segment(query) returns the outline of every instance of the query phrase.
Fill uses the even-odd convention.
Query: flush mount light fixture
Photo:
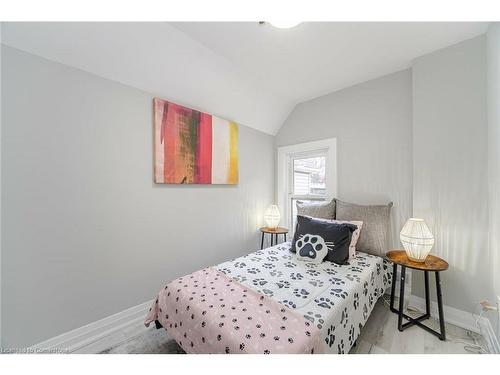
[[[280,21],[266,22],[271,25],[277,28],[283,29],[287,29],[292,28],[300,24],[302,22],[298,21],[284,20],[280,20]],[[264,24],[267,23],[263,21],[261,21],[258,23],[262,25]]]

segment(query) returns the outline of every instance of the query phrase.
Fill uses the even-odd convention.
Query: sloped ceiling
[[[165,23],[4,23],[2,29],[2,42],[7,45],[64,64],[149,92],[154,95],[246,125],[267,133],[274,134],[283,122],[293,106],[291,102],[258,85],[250,75],[240,70],[224,57],[217,54],[177,29]]]
[[[2,36],[4,44],[138,88],[160,97],[226,118],[270,134],[275,134],[296,104],[352,85],[409,67],[414,58],[483,33],[487,27],[485,23],[305,23],[288,30],[277,29],[266,23],[260,26],[257,22],[236,23],[204,22],[180,23],[3,23]]]

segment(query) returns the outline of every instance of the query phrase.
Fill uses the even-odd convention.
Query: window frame
[[[282,214],[282,225],[288,227],[292,236],[295,229],[290,227],[293,224],[291,216],[292,212],[291,199],[318,200],[330,200],[337,196],[337,142],[336,137],[322,140],[297,144],[286,146],[277,147],[277,173],[276,196],[278,206]],[[293,160],[320,156],[325,156],[325,174],[326,188],[325,195],[313,195],[293,196]]]

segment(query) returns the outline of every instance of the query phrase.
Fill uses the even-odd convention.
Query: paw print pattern
[[[246,277],[242,275],[238,275],[232,278],[234,279],[234,280],[239,282],[242,283],[246,281],[247,281],[247,277]]]
[[[278,277],[278,278],[282,276],[283,274],[283,272],[278,270],[273,270],[269,272],[270,276],[274,277]]]
[[[369,306],[371,307],[373,305],[374,299],[372,293],[370,293],[368,298]]]
[[[227,268],[221,268],[223,269],[219,269],[219,271],[225,274],[230,274],[231,272],[231,270]]]
[[[342,338],[338,345],[338,354],[345,354],[345,346],[344,341]]]
[[[284,262],[284,266],[288,268],[294,268],[298,265],[297,264],[289,261],[285,263]]]
[[[320,275],[320,272],[317,271],[313,269],[308,269],[306,272],[308,275],[316,277],[316,276]]]
[[[355,340],[355,330],[353,325],[351,324],[348,335],[349,344],[351,347]]]
[[[362,282],[361,281],[360,277],[358,275],[350,274],[349,273],[345,275],[346,278],[351,281],[356,281],[358,283]]]
[[[366,303],[363,306],[363,318],[365,321],[368,317],[368,309]]]
[[[276,284],[281,290],[281,288],[288,289],[290,286],[290,282],[285,280],[279,280]]]
[[[294,280],[301,280],[303,279],[303,275],[299,273],[291,273],[290,276],[291,279]]]
[[[274,250],[269,250],[268,253],[272,255],[277,255],[278,253],[278,251]]]
[[[282,288],[286,289],[290,288],[290,282],[286,280],[278,280],[276,283],[276,284],[280,289]]]
[[[356,266],[352,266],[347,269],[352,272],[360,273],[362,272],[362,268]]]
[[[321,314],[309,311],[308,313],[302,316],[308,321],[307,323],[306,321],[306,326],[309,326],[309,322],[313,324],[316,324],[316,326],[319,330],[320,329],[322,328],[325,321],[324,320]]]
[[[274,269],[276,266],[274,264],[270,263],[265,263],[261,266],[264,268],[269,269]]]
[[[355,292],[353,296],[353,306],[356,311],[359,306],[359,293],[357,292]]]
[[[253,268],[248,268],[247,271],[247,273],[254,274],[260,273],[261,272],[260,269],[252,267]]]
[[[275,256],[268,256],[267,259],[267,261],[271,262],[275,262],[278,261],[279,258]]]
[[[368,283],[366,280],[363,285],[363,293],[366,297],[368,293]]]
[[[235,262],[234,265],[234,267],[239,268],[245,268],[247,266],[246,263],[242,262]]]
[[[320,288],[323,287],[324,283],[323,281],[319,280],[309,280],[308,283],[313,286],[316,287]]]
[[[301,298],[306,299],[307,297],[310,293],[306,290],[302,288],[301,289],[297,288],[296,287],[293,291],[293,294],[297,297]]]
[[[313,263],[305,263],[305,267],[310,268],[316,268],[320,265]]]
[[[265,288],[261,290],[262,293],[270,297],[272,297],[274,294],[274,292],[268,289]]]
[[[330,295],[344,299],[348,296],[348,293],[344,291],[341,289],[335,288],[330,290]]]
[[[285,300],[281,301],[281,303],[290,308],[296,309],[295,308],[297,307],[295,303],[293,301],[289,300]]]
[[[369,265],[371,264],[361,261],[363,262],[357,262],[357,265],[360,267],[366,268],[371,266]]]
[[[339,286],[340,285],[344,285],[345,283],[346,282],[341,279],[336,277],[333,277],[329,279],[329,283],[330,282],[335,285]]]
[[[263,286],[267,284],[268,283],[265,279],[261,278],[257,278],[252,281],[253,285],[258,286]]]
[[[314,300],[319,307],[330,309],[334,306],[334,302],[332,302],[329,298],[321,297]]]
[[[336,275],[337,273],[337,271],[331,268],[326,268],[324,271],[329,275]]]
[[[335,341],[335,336],[334,332],[335,330],[335,326],[331,325],[329,329],[328,327],[327,333],[327,337],[325,339],[326,344],[330,347],[331,347],[334,345]]]
[[[344,308],[342,311],[341,317],[340,324],[342,324],[344,328],[347,326],[348,320],[348,313],[347,308]]]

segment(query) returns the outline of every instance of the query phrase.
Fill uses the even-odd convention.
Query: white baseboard
[[[492,326],[489,320],[484,317],[480,317],[469,312],[464,311],[445,305],[443,307],[445,320],[446,322],[468,330],[477,333],[482,334],[488,345],[490,353],[500,353],[499,343]],[[414,295],[410,295],[409,306],[423,312],[425,309],[425,299]],[[437,319],[438,317],[438,312],[437,303],[431,300],[431,316]],[[476,319],[478,323],[476,324]]]
[[[29,348],[32,352],[44,351],[66,353],[72,353],[80,349],[106,337],[130,325],[139,323],[138,321],[144,320],[148,311],[152,304],[152,301],[148,301],[139,305],[130,308],[110,316],[65,333],[35,345]]]
[[[484,317],[481,317],[478,322],[480,326],[481,332],[484,338],[488,345],[489,351],[491,353],[500,354],[500,345],[498,339],[492,326],[490,320]]]

